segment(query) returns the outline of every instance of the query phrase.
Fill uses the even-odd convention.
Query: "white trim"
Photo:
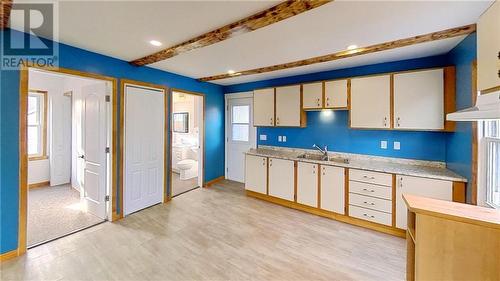
[[[227,102],[227,99],[242,98],[253,98],[253,92],[249,91],[251,92],[232,93],[229,93],[225,94],[225,99]]]

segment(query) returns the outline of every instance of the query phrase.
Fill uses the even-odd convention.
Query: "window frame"
[[[480,175],[481,184],[478,185],[478,191],[481,191],[480,196],[478,193],[478,202],[481,205],[497,209],[500,209],[500,205],[498,205],[490,201],[489,194],[491,193],[489,184],[488,173],[489,169],[490,169],[488,161],[489,157],[489,149],[491,143],[500,143],[500,120],[485,120],[479,122],[478,131],[480,151],[481,164],[480,168],[481,170]],[[492,127],[496,127],[496,132],[492,130]],[[489,122],[496,122],[496,125],[494,125]]]
[[[36,154],[28,154],[28,160],[31,161],[39,160],[48,159],[47,150],[47,130],[48,96],[48,91],[39,90],[33,89],[28,90],[28,100],[30,96],[41,96],[40,100],[44,103],[39,105],[39,111],[41,111],[40,116],[40,121],[38,125],[35,126],[39,127],[41,144],[39,144],[41,149],[40,148],[40,153]],[[27,120],[27,129],[32,126]],[[28,118],[28,116],[25,117]]]
[[[489,176],[490,168],[489,163],[487,163],[485,171],[486,176],[485,181],[486,179],[485,189],[486,195],[486,199],[485,203],[491,207],[496,209],[500,209],[500,202],[497,204],[492,201],[491,202],[490,194],[493,192],[489,189],[493,187],[489,185],[490,181]],[[496,144],[496,145],[500,146],[500,138],[490,137],[486,137],[484,138],[485,146],[485,160],[487,161],[490,159],[489,150],[490,145]],[[499,171],[500,167],[496,167],[497,171],[498,169]],[[497,154],[497,160],[499,156]]]

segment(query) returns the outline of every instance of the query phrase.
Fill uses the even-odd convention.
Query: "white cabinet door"
[[[350,126],[353,128],[390,128],[390,75],[384,75],[380,76],[374,76],[351,79],[350,120]]]
[[[402,197],[403,194],[408,194],[421,196],[449,201],[452,201],[452,187],[453,183],[449,181],[431,179],[408,176],[397,175],[396,194],[396,228],[406,229],[407,225],[407,210],[406,205]]]
[[[444,69],[429,70],[396,74],[394,76],[394,129],[438,130],[444,129]]]
[[[321,171],[320,194],[320,208],[326,210],[341,214],[345,214],[345,169],[343,168],[331,166],[326,166],[322,165],[320,169]]]
[[[300,85],[293,85],[295,86],[280,87],[276,89],[276,126],[298,127],[301,126],[301,114],[302,110],[301,105],[301,94]]]
[[[323,106],[323,85],[322,81],[317,83],[304,84],[302,85],[303,89],[303,109],[321,109]]]
[[[281,159],[269,158],[269,195],[279,198],[291,201],[294,201],[294,161],[286,160]]]
[[[254,126],[274,126],[275,122],[274,121],[274,104],[275,100],[274,95],[274,88],[270,88],[266,89],[255,90],[253,97],[254,113],[253,118],[254,122]]]
[[[264,194],[268,193],[267,192],[267,158],[263,157],[250,155],[246,155],[245,168],[245,189],[248,190]]]
[[[325,82],[325,108],[332,108],[347,109],[348,104],[347,101],[347,91],[348,93],[347,86],[348,80],[336,80],[330,81]]]
[[[318,207],[318,171],[319,165],[310,163],[298,162],[297,169],[297,203],[307,205],[313,207]]]
[[[480,18],[477,25],[477,68],[478,90],[484,90],[496,87],[500,87],[500,25],[500,2],[496,1]]]

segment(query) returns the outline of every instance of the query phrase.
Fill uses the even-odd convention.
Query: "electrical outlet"
[[[286,142],[286,136],[282,136],[282,141],[285,142]]]
[[[380,148],[383,149],[387,149],[387,141],[381,141],[380,144]]]
[[[394,142],[394,147],[393,145],[394,150],[400,150],[400,142]]]
[[[278,136],[278,142],[282,142],[282,136]]]
[[[261,134],[259,137],[261,141],[266,141],[267,139],[267,135],[265,135]]]

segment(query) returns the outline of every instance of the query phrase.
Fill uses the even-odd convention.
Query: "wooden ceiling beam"
[[[474,24],[468,25],[445,30],[407,38],[359,48],[354,50],[347,50],[325,55],[297,61],[287,63],[264,67],[249,70],[239,71],[233,74],[228,74],[226,73],[197,79],[200,81],[210,81],[224,79],[238,76],[251,75],[281,70],[298,67],[314,64],[326,62],[378,52],[399,48],[422,43],[445,39],[469,34],[476,31],[476,25]]]
[[[0,30],[2,30],[8,27],[9,20],[13,3],[13,1],[11,0],[1,0],[0,11]]]
[[[231,38],[242,34],[250,32],[275,23],[294,16],[323,5],[333,0],[288,0],[261,12],[224,26],[181,43],[144,57],[131,61],[131,65],[141,66],[158,62],[195,49],[205,47]]]

